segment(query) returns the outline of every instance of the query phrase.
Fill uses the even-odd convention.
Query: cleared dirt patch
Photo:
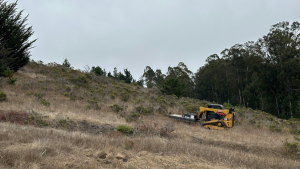
[[[115,127],[109,124],[100,124],[92,123],[86,120],[72,121],[73,120],[63,119],[59,120],[53,119],[49,119],[48,116],[43,116],[33,111],[28,113],[25,111],[8,111],[0,110],[0,122],[7,122],[24,125],[32,125],[42,127],[48,127],[53,128],[62,129],[70,131],[79,131],[88,133],[93,134],[101,134],[110,132],[115,130]]]
[[[111,126],[113,125],[105,124],[101,124],[91,123],[85,120],[80,121],[64,120],[60,120],[57,122],[53,122],[53,124],[52,126],[56,128],[60,128],[65,129],[69,131],[80,131],[92,134],[100,134],[110,132],[115,130],[115,127]]]
[[[24,122],[28,115],[27,116],[27,112],[23,111],[12,111],[14,110],[8,111],[0,110],[0,122],[9,122],[19,124],[24,124]]]

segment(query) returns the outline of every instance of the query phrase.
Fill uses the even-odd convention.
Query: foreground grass
[[[297,157],[289,155],[283,148],[282,142],[285,138],[290,137],[288,133],[279,134],[266,131],[262,132],[256,129],[246,134],[238,131],[244,131],[248,128],[240,127],[226,131],[212,131],[203,129],[198,126],[179,123],[176,127],[176,132],[172,133],[169,137],[161,137],[156,135],[148,134],[134,136],[129,136],[123,135],[116,131],[100,135],[96,135],[48,128],[39,128],[32,126],[25,126],[8,123],[0,123],[0,144],[1,148],[0,155],[1,160],[0,167],[3,168],[148,168],[239,168],[296,168],[300,165],[300,161]],[[102,157],[103,154],[107,154],[105,158]],[[117,159],[119,153],[122,157]],[[182,129],[188,129],[188,131]]]

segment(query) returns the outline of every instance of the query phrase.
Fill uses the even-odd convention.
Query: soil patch
[[[88,133],[93,134],[101,134],[110,132],[115,130],[115,127],[109,124],[101,124],[91,123],[85,120],[79,121],[75,121],[67,119],[56,120],[52,120],[47,116],[43,116],[35,112],[31,112],[27,113],[26,111],[6,111],[0,110],[0,122],[7,122],[24,125],[32,125],[42,127],[47,127],[63,129],[70,131],[79,131]]]

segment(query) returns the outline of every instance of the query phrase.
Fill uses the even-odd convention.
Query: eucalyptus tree
[[[183,62],[181,62],[175,67],[168,67],[168,71],[166,76],[166,80],[169,78],[178,79],[183,86],[182,91],[183,89],[183,93],[182,95],[186,97],[194,97],[194,83],[193,78],[194,78],[193,74],[187,67]]]
[[[143,74],[144,81],[148,89],[149,88],[153,88],[151,87],[155,86],[154,77],[155,79],[155,73],[151,67],[150,66],[146,66],[146,67]]]
[[[269,33],[263,37],[263,46],[267,51],[265,56],[266,62],[264,71],[269,75],[267,79],[263,79],[263,83],[268,84],[267,90],[269,97],[269,103],[266,108],[270,111],[274,111],[277,112],[277,115],[286,118],[294,116],[294,113],[299,101],[299,95],[295,95],[294,82],[297,82],[297,75],[294,70],[291,69],[291,65],[294,65],[293,61],[297,63],[300,56],[300,36],[299,32],[300,28],[300,22],[293,22],[290,26],[289,22],[281,22],[272,26]]]

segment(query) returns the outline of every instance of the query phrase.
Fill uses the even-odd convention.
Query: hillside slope
[[[12,85],[6,83],[6,79],[2,80],[1,90],[7,94],[7,100],[0,103],[0,168],[124,168],[128,169],[147,168],[296,168],[300,166],[300,154],[298,148],[300,137],[300,123],[297,119],[285,120],[278,119],[264,112],[243,108],[235,108],[238,113],[237,124],[234,128],[222,131],[206,130],[198,124],[191,124],[174,120],[167,117],[169,113],[181,114],[205,105],[206,101],[162,95],[158,89],[146,89],[133,84],[127,84],[106,77],[96,76],[92,74],[70,69],[54,63],[46,65],[33,61],[15,74],[17,78],[16,84]],[[132,134],[123,134],[116,129],[122,123],[135,129]]]

